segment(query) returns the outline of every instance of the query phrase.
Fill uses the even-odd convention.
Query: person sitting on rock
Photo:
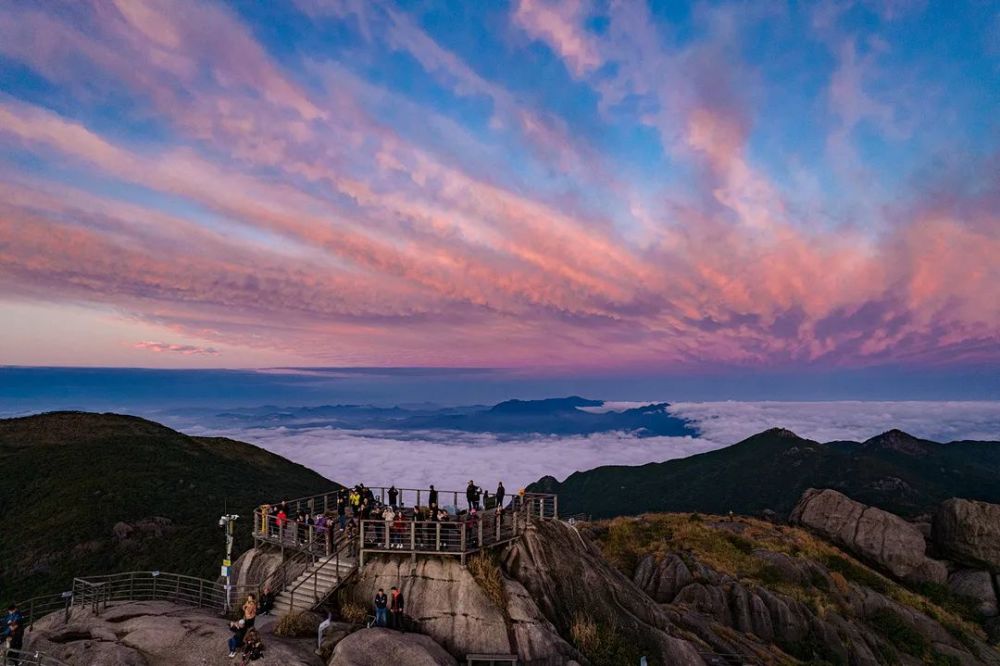
[[[395,585],[391,589],[389,605],[390,619],[390,627],[399,630],[403,630],[404,599],[401,591]]]
[[[247,633],[243,642],[242,657],[242,664],[244,665],[251,661],[263,658],[264,654],[264,646],[259,632],[255,629],[250,629]]]
[[[388,599],[383,588],[379,588],[377,593],[374,598],[375,620],[376,625],[380,627],[385,627],[387,623],[387,613]]]
[[[242,646],[244,637],[247,631],[245,620],[242,618],[234,622],[230,622],[230,629],[234,634],[228,639],[229,655],[230,659],[235,657],[238,649]]]

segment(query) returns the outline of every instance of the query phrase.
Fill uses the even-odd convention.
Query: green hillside
[[[249,520],[254,506],[268,498],[290,498],[323,492],[338,486],[313,471],[250,444],[222,438],[190,437],[148,420],[123,415],[61,412],[0,421],[0,567],[0,602],[64,589],[74,576],[135,569],[157,569],[214,578],[224,552],[224,538],[217,519],[227,510],[243,517],[235,553],[249,546]]]
[[[823,444],[799,437],[786,429],[771,429],[729,447],[685,458],[640,466],[607,466],[573,474],[561,483],[547,476],[531,486],[532,490],[559,493],[560,511],[566,515],[582,512],[601,518],[650,512],[698,511],[720,513],[756,514],[768,509],[787,515],[806,488],[834,488],[863,503],[875,505],[895,513],[910,516],[930,510],[943,500],[955,496],[1000,503],[1000,442],[957,442],[942,444],[918,439],[899,431],[890,431],[864,442],[834,442]]]

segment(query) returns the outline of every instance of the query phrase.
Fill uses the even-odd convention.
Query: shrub
[[[315,637],[317,633],[320,622],[319,618],[315,613],[309,612],[301,612],[299,613],[291,613],[280,618],[274,629],[274,634],[283,637],[296,638]]]
[[[920,658],[927,653],[930,647],[928,639],[904,620],[899,614],[889,608],[882,608],[871,614],[867,619],[868,623],[877,631],[883,635],[894,647],[903,652]]]
[[[755,548],[754,544],[749,540],[737,534],[727,534],[726,538],[736,549],[736,550],[745,555],[750,555]]]
[[[605,625],[598,622],[585,613],[576,613],[570,628],[571,639],[578,650],[595,666],[619,666],[623,664],[637,664],[646,653],[640,641],[636,642],[636,636],[630,634],[626,639],[626,633],[616,624]]]
[[[839,573],[848,580],[867,587],[882,594],[887,594],[891,590],[888,581],[876,573],[841,556],[833,554],[828,554],[823,558],[823,562],[831,571]]]
[[[367,606],[366,606],[347,594],[346,590],[343,589],[338,592],[337,601],[340,618],[344,621],[354,624],[364,624],[368,614]]]

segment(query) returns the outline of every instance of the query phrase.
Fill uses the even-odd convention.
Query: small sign
[[[225,577],[229,576],[229,567],[227,566],[222,566],[220,576]]]
[[[222,563],[223,566],[227,567],[232,565],[232,563],[230,559],[224,559]]]

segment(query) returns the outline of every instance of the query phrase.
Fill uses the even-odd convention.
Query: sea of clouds
[[[492,488],[502,479],[510,492],[549,474],[561,480],[576,471],[604,465],[638,465],[682,457],[727,446],[771,427],[785,427],[804,437],[820,441],[863,440],[895,427],[919,437],[940,441],[967,439],[1000,440],[1000,402],[844,402],[684,402],[672,404],[671,413],[689,420],[701,431],[700,437],[658,437],[640,438],[619,433],[566,437],[535,436],[518,438],[448,431],[398,432],[379,430],[346,430],[329,427],[298,429],[259,426],[236,429],[217,429],[193,425],[182,429],[191,434],[221,435],[248,441],[307,466],[329,478],[349,485],[361,481],[374,486],[425,487],[432,483],[442,490],[463,489],[471,478],[484,488]],[[645,403],[613,403],[604,408],[623,409]]]

